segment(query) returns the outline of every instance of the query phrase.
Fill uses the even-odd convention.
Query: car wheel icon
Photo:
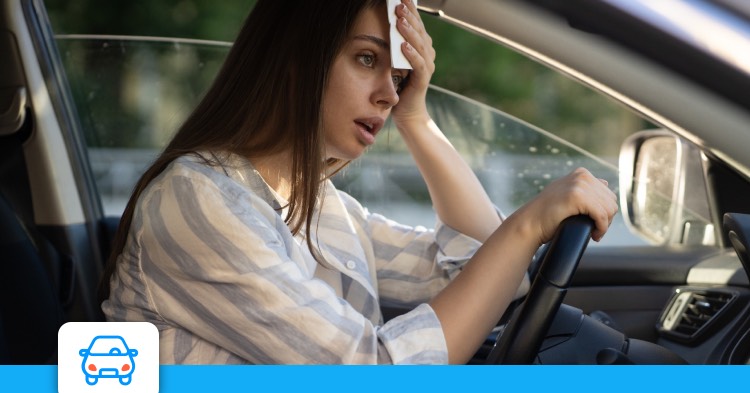
[[[96,385],[97,381],[98,383],[98,378],[87,376],[86,377],[86,383],[91,386]]]

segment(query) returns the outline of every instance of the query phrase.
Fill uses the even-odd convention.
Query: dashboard
[[[659,337],[656,343],[676,353],[692,364],[750,364],[750,281],[748,275],[734,250],[730,250],[699,263],[691,269],[688,275],[688,285],[675,288],[660,317],[657,326]]]

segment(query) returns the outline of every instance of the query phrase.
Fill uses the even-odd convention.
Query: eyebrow
[[[355,39],[368,41],[374,43],[384,49],[388,50],[390,47],[389,43],[383,39],[379,37],[370,35],[366,35],[362,34],[363,35],[358,35],[353,38]]]

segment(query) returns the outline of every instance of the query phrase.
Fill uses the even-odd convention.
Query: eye
[[[375,62],[375,55],[371,54],[359,54],[361,55],[357,55],[357,61],[361,63],[363,65],[367,67],[373,67]]]
[[[396,89],[396,91],[400,93],[403,88],[405,83],[407,79],[408,78],[402,75],[392,75],[392,82]]]
[[[399,88],[404,79],[403,76],[399,75],[393,75],[392,77],[392,81],[395,87]]]

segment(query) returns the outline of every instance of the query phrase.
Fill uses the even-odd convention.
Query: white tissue
[[[391,67],[398,69],[412,69],[411,65],[404,55],[401,48],[401,44],[405,41],[403,37],[397,29],[397,18],[395,13],[396,5],[401,4],[401,0],[388,0],[388,18],[390,26],[390,39],[391,61]],[[417,5],[417,0],[412,0],[415,6]]]

